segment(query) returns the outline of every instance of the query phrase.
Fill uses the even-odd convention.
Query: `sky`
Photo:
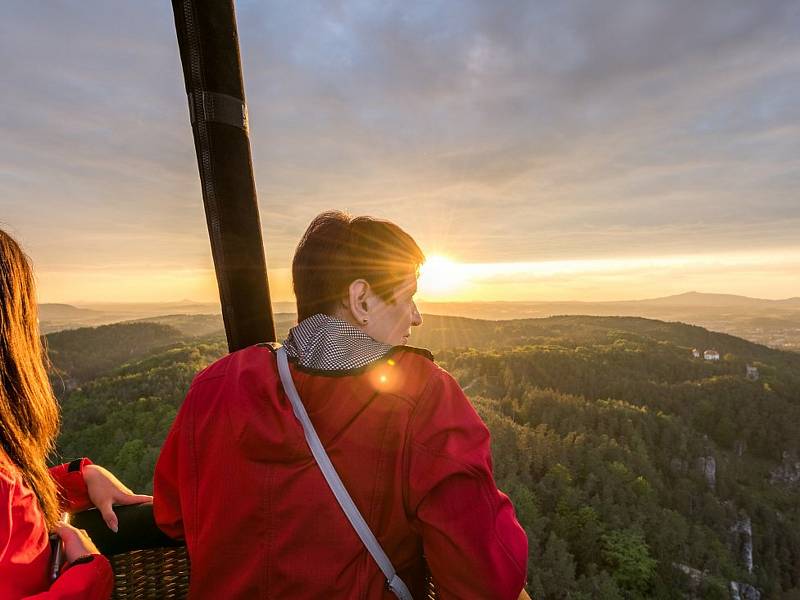
[[[692,290],[775,298],[800,295],[800,3],[793,0],[652,0],[250,1],[236,2],[256,181],[273,299],[290,300],[289,266],[294,247],[311,218],[330,208],[391,219],[410,232],[433,259],[420,285],[420,297],[431,300],[610,300],[655,297]],[[35,264],[42,302],[216,301],[217,295],[171,7],[165,0],[30,0],[0,3],[0,226],[19,239]]]

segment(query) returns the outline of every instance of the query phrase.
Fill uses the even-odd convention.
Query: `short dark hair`
[[[292,264],[293,287],[297,302],[298,322],[316,313],[333,314],[340,300],[346,296],[348,287],[354,280],[365,279],[379,296],[388,301],[393,301],[393,291],[401,281],[412,274],[417,274],[426,257],[412,237],[394,223],[366,216],[354,217],[340,211],[328,211],[317,216],[308,227],[297,247]]]

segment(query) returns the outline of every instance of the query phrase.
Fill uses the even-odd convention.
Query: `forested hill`
[[[124,363],[147,354],[152,351],[178,341],[184,337],[177,328],[155,323],[121,323],[119,324],[60,331],[46,336],[47,350],[54,372],[63,377],[67,387],[114,370]]]
[[[732,354],[751,360],[767,360],[800,368],[800,353],[780,351],[727,334],[710,331],[704,328],[679,322],[669,322],[637,317],[569,316],[498,321],[431,315],[425,315],[423,324],[420,328],[412,330],[411,344],[436,350],[457,348],[500,349],[529,345],[546,345],[552,343],[571,348],[582,346],[602,345],[618,339],[635,339],[661,341],[681,348],[716,349],[721,353]]]
[[[778,351],[697,327],[635,318],[572,317],[496,322],[428,316],[410,343],[435,349],[438,361],[457,377],[492,431],[496,476],[500,487],[511,495],[530,540],[530,590],[537,598],[730,598],[735,597],[796,598],[800,597],[800,364],[800,355]],[[167,323],[137,323],[66,332],[76,337],[47,339],[62,377],[73,382],[73,389],[61,391],[65,426],[58,446],[64,457],[87,455],[117,472],[127,484],[147,491],[160,446],[194,373],[226,351],[221,334],[191,339]],[[691,349],[719,351],[719,362],[692,357]]]

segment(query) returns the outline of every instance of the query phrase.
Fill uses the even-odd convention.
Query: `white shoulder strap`
[[[342,509],[361,540],[385,576],[388,588],[401,600],[413,600],[408,588],[398,576],[391,562],[348,493],[330,460],[310,420],[294,384],[289,367],[287,354],[284,346],[276,350],[279,374],[285,391],[292,405],[294,413],[304,430],[306,441],[328,484]]]

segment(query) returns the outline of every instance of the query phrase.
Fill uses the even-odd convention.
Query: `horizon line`
[[[597,300],[578,300],[574,299],[560,300],[539,300],[535,299],[513,300],[447,300],[418,298],[417,303],[434,305],[445,304],[606,304],[648,302],[685,297],[693,295],[702,296],[721,296],[733,298],[767,302],[783,302],[793,300],[800,300],[800,294],[793,296],[772,298],[748,296],[740,294],[721,292],[700,292],[693,290],[685,292],[661,296],[627,299]],[[65,301],[40,301],[38,305],[65,305],[77,308],[101,305],[112,306],[152,306],[168,304],[183,305],[197,305],[220,304],[220,300],[197,300],[188,298],[140,301],[123,301],[115,300],[111,301],[99,300],[87,301],[83,300]],[[296,304],[295,299],[277,299],[272,301],[272,305],[281,304]]]

